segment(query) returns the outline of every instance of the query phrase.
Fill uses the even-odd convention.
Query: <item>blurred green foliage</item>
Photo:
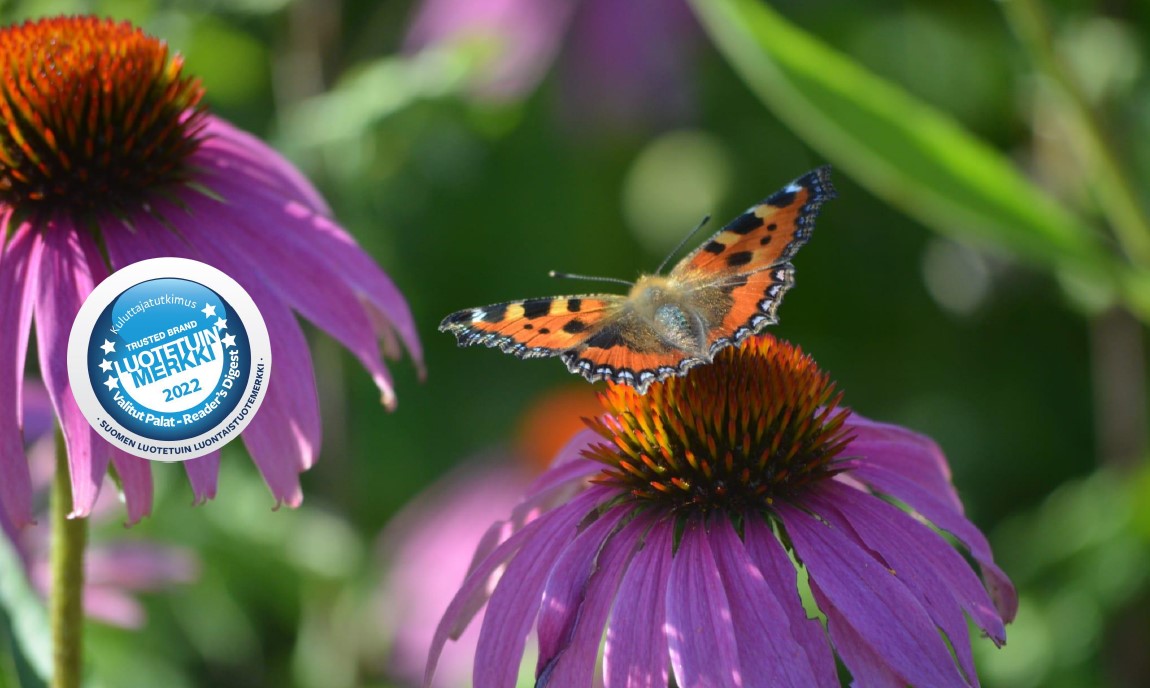
[[[230,446],[217,500],[195,509],[178,467],[159,465],[156,515],[130,530],[102,525],[92,539],[149,538],[191,547],[203,560],[200,583],[147,597],[148,626],[132,633],[92,624],[89,643],[93,686],[386,686],[386,635],[370,601],[381,574],[373,543],[391,515],[469,454],[514,441],[521,418],[547,391],[572,380],[556,361],[519,361],[488,350],[460,350],[434,327],[451,310],[584,288],[547,279],[549,269],[631,278],[653,266],[707,212],[722,220],[815,165],[832,162],[840,197],[825,208],[812,242],[796,259],[798,287],[787,296],[775,334],[802,345],[836,378],[857,412],[928,433],[944,447],[971,517],[991,535],[1004,566],[1022,585],[1022,612],[1005,649],[978,647],[986,686],[1132,686],[1150,683],[1147,562],[1150,480],[1130,478],[1130,465],[1146,461],[1144,327],[1116,307],[1150,318],[1150,285],[1137,234],[1150,177],[1150,5],[1108,2],[1105,13],[1079,0],[1006,0],[1002,5],[940,2],[694,0],[703,24],[681,84],[696,100],[686,117],[615,122],[569,111],[565,46],[539,87],[510,100],[477,99],[467,86],[489,58],[482,46],[459,44],[411,55],[401,49],[413,4],[346,0],[178,0],[9,0],[0,6],[4,23],[59,12],[90,12],[133,20],[186,56],[189,71],[203,78],[213,111],[277,145],[322,189],[340,219],[401,287],[412,307],[426,350],[426,382],[404,361],[395,366],[399,410],[386,414],[369,379],[347,354],[323,336],[312,337],[324,416],[324,452],[305,480],[305,506],[276,513],[253,467]],[[19,621],[11,607],[0,625],[0,686],[17,685],[29,659],[6,640]],[[1046,55],[1027,18],[1036,6],[1049,15]],[[1104,131],[1111,150],[1099,153],[1083,111]],[[1124,179],[1129,198],[1111,192]]]

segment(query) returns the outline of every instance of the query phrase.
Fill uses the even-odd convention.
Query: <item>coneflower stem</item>
[[[52,688],[80,688],[83,658],[83,596],[84,560],[87,541],[87,518],[68,518],[72,510],[72,496],[67,452],[62,435],[58,431],[56,441],[56,466],[51,497],[52,521],[50,615],[53,645],[53,673],[51,683]]]

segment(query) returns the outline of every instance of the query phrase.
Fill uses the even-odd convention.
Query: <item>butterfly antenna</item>
[[[710,215],[706,215],[702,220],[690,233],[681,240],[678,244],[666,257],[658,267],[654,274],[661,274],[664,268],[667,264],[682,248],[686,243],[708,223],[710,219]]]
[[[622,279],[606,277],[591,276],[567,273],[563,273],[552,270],[548,273],[551,278],[566,278],[590,281],[608,282],[630,286],[633,286],[633,283]]]

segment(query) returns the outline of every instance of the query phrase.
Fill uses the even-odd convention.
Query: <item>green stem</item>
[[[83,651],[83,606],[84,560],[87,537],[87,518],[69,518],[73,505],[67,451],[62,436],[57,433],[57,458],[51,497],[52,521],[50,614],[53,644],[53,665],[52,688],[80,688],[81,682]]]
[[[1047,18],[1039,0],[1008,0],[1002,3],[1007,18],[1033,61],[1063,92],[1083,148],[1079,153],[1087,157],[1088,168],[1094,172],[1092,187],[1102,209],[1125,253],[1131,261],[1144,267],[1150,266],[1150,221],[1134,187],[1125,173],[1119,158],[1085,95],[1054,47]]]

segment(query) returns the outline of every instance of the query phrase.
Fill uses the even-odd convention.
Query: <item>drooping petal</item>
[[[271,217],[284,231],[278,231],[274,240],[283,244],[282,250],[307,256],[313,271],[326,280],[337,280],[356,296],[349,304],[361,307],[378,335],[383,337],[385,344],[393,337],[391,330],[397,331],[403,344],[417,364],[421,365],[422,351],[411,313],[405,299],[393,282],[363,250],[348,233],[332,220],[299,202],[284,199],[281,195],[256,188],[245,190],[243,202],[230,203],[229,210],[241,226],[250,230],[255,241],[266,241],[266,224]],[[214,180],[205,180],[215,193],[225,197],[236,186],[233,179],[222,178]],[[390,358],[397,358],[400,352],[388,346],[386,352]],[[208,204],[217,202],[204,198]]]
[[[895,575],[845,534],[797,508],[787,505],[778,505],[777,510],[801,560],[805,563],[811,578],[825,594],[825,604],[833,605],[869,647],[906,681],[912,685],[944,687],[969,685],[962,677],[928,614]],[[834,627],[829,627],[833,639],[838,642]]]
[[[559,649],[547,666],[542,667],[537,680],[538,686],[592,685],[599,647],[605,625],[616,598],[621,578],[625,572],[643,532],[650,527],[650,519],[641,516],[634,519],[611,537],[599,554],[592,574],[586,584],[586,591],[582,603],[570,616],[571,626],[566,644]],[[665,647],[665,641],[657,639],[659,647]]]
[[[151,513],[153,498],[153,485],[150,462],[146,459],[129,454],[113,445],[110,456],[118,477],[128,513],[127,525],[132,525]]]
[[[217,117],[209,116],[205,120],[205,137],[189,163],[207,175],[217,175],[231,180],[233,187],[255,190],[265,188],[285,201],[296,200],[321,213],[331,216],[331,210],[322,196],[300,171],[275,150],[258,138]]]
[[[278,215],[258,214],[245,209],[246,199],[229,199],[225,202],[189,193],[184,199],[189,212],[172,209],[164,214],[190,243],[199,247],[210,263],[222,262],[212,254],[232,256],[259,256],[235,267],[242,268],[242,274],[228,273],[250,291],[242,275],[250,275],[250,281],[259,281],[283,302],[328,333],[350,351],[370,373],[381,393],[383,403],[390,408],[394,406],[395,398],[390,374],[383,362],[374,327],[355,292],[344,282],[339,268],[317,257],[315,247],[308,244],[296,245],[287,237],[308,231],[307,225],[281,211]],[[275,232],[268,232],[269,223],[275,227]],[[217,248],[222,241],[226,247],[225,251]],[[211,218],[210,226],[203,218]]]
[[[851,476],[865,483],[876,490],[904,502],[936,526],[952,534],[965,546],[980,565],[990,595],[1004,622],[1008,623],[1013,620],[1017,612],[1018,599],[1016,590],[1001,568],[996,565],[988,542],[983,534],[964,516],[934,494],[897,473],[878,466],[856,461],[843,463]]]
[[[562,551],[554,561],[543,589],[537,628],[539,640],[539,654],[536,675],[540,674],[543,668],[552,662],[562,647],[566,645],[579,613],[584,604],[588,581],[598,564],[598,559],[628,510],[624,508],[615,508],[602,515],[580,532]]]
[[[937,627],[946,635],[967,677],[976,677],[966,620],[960,605],[955,602],[941,573],[926,567],[926,562],[917,557],[911,542],[904,542],[893,536],[887,520],[909,518],[896,508],[889,507],[893,512],[868,512],[865,505],[849,502],[854,496],[848,492],[876,501],[882,501],[847,486],[829,484],[806,496],[804,503],[815,511],[821,518],[851,537],[861,546],[873,552],[895,573],[897,578],[918,601]],[[973,582],[981,591],[981,586],[970,568],[966,567]],[[841,508],[837,508],[836,499],[848,500]],[[987,608],[992,608],[983,590],[982,596],[987,599]]]
[[[557,532],[563,532],[583,518],[595,506],[594,495],[581,495],[570,502],[555,509],[532,521],[513,534],[493,550],[479,563],[471,567],[467,577],[444,613],[435,633],[429,650],[427,666],[423,686],[430,685],[438,659],[447,640],[462,633],[478,611],[491,596],[490,585],[496,571],[519,553],[528,544],[539,541],[552,540]]]
[[[827,481],[814,498],[819,503],[818,513],[829,520],[838,514],[844,523],[849,523],[867,546],[878,553],[893,567],[904,574],[904,583],[911,574],[911,581],[921,588],[929,586],[968,613],[978,627],[1000,646],[1005,642],[1005,627],[990,597],[976,574],[957,550],[935,532],[906,513],[885,501],[833,481]],[[951,637],[951,642],[958,647],[960,638]],[[961,626],[962,635],[967,636],[965,622]],[[967,666],[968,671],[973,672],[973,666]],[[960,643],[964,647],[969,648],[968,643]]]
[[[199,505],[216,496],[218,483],[220,459],[220,451],[217,450],[203,456],[188,460],[183,462],[184,468],[193,492],[194,499],[192,504]]]
[[[668,668],[670,661],[665,626],[667,585],[671,564],[674,527],[672,522],[664,521],[655,524],[647,534],[641,550],[635,553],[620,583],[606,636],[603,666],[605,688],[665,688],[668,684]]]
[[[726,517],[719,517],[711,523],[710,544],[728,599],[734,601],[730,606],[731,618],[736,639],[744,686],[811,688],[818,685],[818,679],[810,665],[803,647],[790,632],[790,622],[775,593],[748,555],[743,543]]]
[[[850,669],[853,679],[851,685],[860,688],[906,688],[907,684],[906,680],[893,671],[884,660],[862,636],[844,618],[832,604],[823,604],[829,626],[835,639],[835,645],[845,665]],[[827,599],[817,584],[812,582],[812,590],[815,597],[821,601]],[[835,686],[839,685],[836,678]]]
[[[241,270],[211,242],[193,247],[183,241],[162,223],[150,218],[139,219],[136,233],[105,231],[108,250],[114,261],[126,264],[156,256],[174,256],[203,261],[221,270],[240,283],[253,299],[266,323],[271,339],[273,365],[263,403],[243,434],[244,441],[277,502],[296,506],[303,501],[298,474],[313,464],[319,445],[319,412],[310,353],[298,324],[286,306],[249,272]]]
[[[428,658],[423,683],[424,687],[430,686],[442,651],[447,641],[462,632],[490,597],[491,580],[499,568],[519,552],[523,546],[537,536],[542,527],[551,523],[548,517],[527,524],[524,528],[514,533],[495,548],[481,561],[472,566],[465,580],[445,611],[435,632],[428,653]],[[561,514],[561,509],[548,515]]]
[[[91,292],[96,282],[103,278],[104,268],[100,262],[89,260],[95,247],[85,247],[92,240],[69,226],[51,223],[40,227],[43,242],[35,316],[41,372],[61,426],[67,450],[74,507],[68,517],[87,517],[97,497],[105,475],[111,448],[96,435],[78,408],[68,380],[67,347],[71,326],[83,301]]]
[[[859,457],[867,462],[892,470],[917,483],[961,513],[963,506],[953,485],[949,466],[939,446],[930,438],[898,426],[870,420],[852,413],[844,423],[854,437],[843,451],[843,457]]]
[[[4,323],[6,331],[0,338],[0,510],[16,528],[32,522],[32,482],[24,448],[23,423],[23,380],[26,355],[40,264],[40,241],[38,233],[27,223],[13,229],[9,225],[9,213],[0,226],[0,236],[10,236],[0,255],[0,322]]]
[[[691,519],[685,527],[679,547],[671,562],[666,599],[667,616],[666,630],[671,662],[679,686],[707,686],[717,688],[741,688],[745,681],[739,659],[729,600],[723,588],[705,526],[698,520]]]
[[[527,637],[538,613],[543,589],[554,561],[578,534],[578,526],[594,508],[584,494],[562,507],[537,520],[546,524],[535,537],[525,543],[518,555],[510,562],[488,602],[477,647],[473,679],[475,688],[512,688],[515,684]]]
[[[803,652],[805,662],[814,678],[810,686],[838,687],[839,683],[832,649],[820,622],[814,618],[809,618],[802,604],[797,585],[797,572],[789,556],[768,525],[760,517],[750,516],[744,520],[744,544],[749,555],[775,596],[789,621],[789,630]]]

